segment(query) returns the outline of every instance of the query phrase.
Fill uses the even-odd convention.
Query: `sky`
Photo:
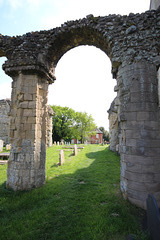
[[[80,46],[68,51],[58,62],[55,73],[56,77],[55,83],[49,86],[48,104],[53,105],[67,106],[77,111],[86,112],[92,115],[98,127],[102,126],[108,130],[109,125],[107,112],[113,99],[115,98],[114,86],[116,85],[116,80],[112,79],[111,70],[111,64],[109,59],[105,53],[99,49],[93,46]],[[0,0],[0,34],[11,36],[22,35],[28,32],[35,31],[46,30],[58,27],[66,21],[79,19],[91,14],[95,16],[106,16],[110,14],[116,14],[127,15],[130,13],[140,13],[149,10],[150,0],[83,0]],[[0,60],[0,99],[11,98],[11,85],[12,79],[5,74],[2,69],[2,65],[7,58],[3,57]]]

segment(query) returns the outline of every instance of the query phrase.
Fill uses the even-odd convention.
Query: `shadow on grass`
[[[71,173],[64,174],[64,172],[70,172],[70,163],[58,168],[53,168],[58,166],[49,161],[49,168],[51,171],[47,177],[48,179],[46,183],[43,187],[26,192],[15,192],[5,189],[4,183],[0,187],[0,232],[1,240],[5,239],[9,240],[12,239],[33,239],[76,240],[87,240],[124,239],[124,236],[131,232],[135,233],[139,228],[137,217],[139,216],[138,209],[122,199],[119,189],[120,168],[119,159],[115,154],[111,152],[106,148],[97,147],[97,151],[95,150],[89,153],[80,153],[78,157],[74,157],[72,164],[76,170]]]

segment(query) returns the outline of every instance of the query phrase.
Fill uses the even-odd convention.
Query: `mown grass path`
[[[110,151],[106,146],[92,145],[87,145],[83,150],[79,150],[78,156],[72,156],[72,150],[65,150],[65,155],[66,163],[62,166],[57,165],[60,150],[63,146],[54,146],[47,149],[46,172],[46,183],[43,187],[24,192],[14,192],[5,188],[6,174],[6,165],[0,166],[0,240],[26,240],[46,240],[101,240],[124,239],[128,233],[140,234],[140,221],[144,212],[133,206],[122,198],[120,191],[120,160],[118,156]],[[142,237],[138,239],[146,239]]]

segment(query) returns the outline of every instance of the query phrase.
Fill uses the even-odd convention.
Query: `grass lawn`
[[[65,163],[62,167],[57,165],[60,150],[63,146],[54,146],[47,149],[46,170],[46,183],[43,187],[29,191],[19,192],[14,192],[5,188],[6,174],[7,165],[0,165],[0,240],[46,240],[110,240],[124,240],[126,236],[131,233],[135,234],[139,240],[148,239],[146,235],[141,232],[141,223],[144,216],[144,211],[132,205],[127,201],[122,198],[120,191],[120,161],[119,156],[110,151],[107,146],[93,145],[86,145],[84,149],[79,151],[78,156],[72,156],[72,150],[65,150]]]

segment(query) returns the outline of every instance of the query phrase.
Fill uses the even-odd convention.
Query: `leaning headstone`
[[[9,151],[11,150],[11,145],[9,144],[6,145],[6,150],[10,150]]]
[[[56,145],[56,141],[54,141],[54,145]]]
[[[146,199],[147,207],[147,220],[148,228],[150,232],[151,236],[151,239],[155,240],[159,240],[160,238],[160,214],[156,200],[152,194],[149,194],[147,200]]]
[[[62,150],[60,150],[59,157],[59,165],[61,166],[65,161],[64,155],[64,151]]]
[[[75,143],[74,148],[74,155],[75,157],[78,153],[77,145]]]
[[[3,140],[0,140],[0,152],[3,151]]]

